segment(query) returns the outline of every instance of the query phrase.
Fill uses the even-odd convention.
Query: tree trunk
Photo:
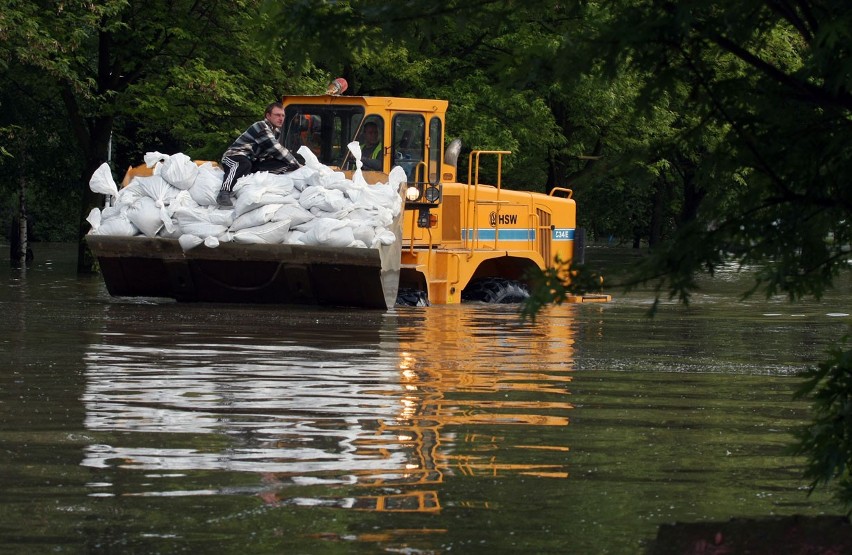
[[[27,182],[25,177],[22,175],[18,177],[19,189],[19,200],[18,213],[13,219],[10,234],[10,264],[14,267],[26,268],[27,263],[33,259],[33,252],[29,245],[29,222],[27,210],[26,197]]]
[[[96,272],[95,259],[88,247],[85,238],[91,226],[86,219],[90,213],[91,209],[95,207],[102,208],[103,202],[103,195],[92,192],[88,185],[91,176],[100,164],[90,171],[86,170],[84,176],[80,179],[84,183],[84,187],[81,197],[81,207],[78,234],[78,257],[77,270],[78,274],[90,274]]]
[[[100,115],[87,117],[80,108],[75,92],[69,84],[61,89],[60,95],[68,113],[69,124],[86,161],[80,181],[81,193],[81,205],[78,232],[78,251],[77,272],[81,274],[95,273],[95,260],[84,239],[90,228],[86,219],[93,207],[101,208],[103,204],[102,195],[92,192],[89,186],[90,177],[100,165],[108,160],[110,141],[114,119],[113,115]],[[109,76],[104,73],[103,67],[99,72],[99,82],[106,80]],[[105,52],[101,52],[100,61],[104,60]],[[103,33],[100,40],[105,40]],[[100,44],[104,49],[104,43]]]
[[[100,165],[107,161],[109,149],[109,140],[113,121],[112,117],[96,118],[91,127],[90,138],[84,152],[87,152],[87,160],[80,179],[81,191],[81,202],[78,235],[78,254],[77,273],[82,274],[90,274],[96,272],[95,258],[91,253],[86,242],[85,237],[90,229],[90,225],[86,219],[93,207],[102,208],[104,204],[103,195],[91,191],[89,184],[91,177]]]
[[[26,192],[26,178],[22,175],[19,179],[19,220],[18,261],[23,269],[26,267],[28,248],[27,221]]]
[[[667,185],[665,179],[661,178],[656,179],[654,190],[654,194],[649,227],[649,247],[653,248],[661,242],[664,216],[664,209],[668,195],[666,193]]]
[[[700,187],[696,181],[697,169],[698,163],[684,156],[677,156],[677,168],[680,174],[682,181],[682,188],[683,202],[681,210],[678,216],[678,226],[684,225],[696,219],[699,207],[706,195],[706,191]]]

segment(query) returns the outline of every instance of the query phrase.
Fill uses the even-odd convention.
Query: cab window
[[[354,106],[288,105],[285,110],[285,120],[282,134],[279,139],[285,147],[294,152],[304,145],[311,149],[322,164],[330,166],[339,166],[348,152],[347,145],[355,138],[364,116],[364,109]]]
[[[404,169],[409,181],[425,181],[427,177],[426,165],[424,161],[426,144],[425,137],[425,120],[423,116],[418,114],[396,114],[393,119],[392,143],[393,147],[391,154],[393,158],[393,165],[399,165]]]
[[[433,117],[430,121],[429,143],[428,150],[429,148],[428,166],[429,182],[434,184],[438,182],[440,178],[441,162],[442,153],[441,153],[443,142],[442,123],[439,117]]]
[[[361,124],[357,139],[361,148],[361,155],[362,167],[364,170],[383,171],[384,167],[384,121],[380,116],[370,115]]]

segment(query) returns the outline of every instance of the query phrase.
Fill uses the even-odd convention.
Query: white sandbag
[[[310,186],[317,186],[329,189],[336,189],[344,191],[353,187],[353,182],[347,178],[343,172],[332,172],[324,174],[318,173],[314,174],[310,180],[309,179]]]
[[[381,207],[391,210],[393,216],[398,215],[402,205],[402,201],[397,189],[392,188],[390,185],[378,183],[373,185],[368,186],[362,190],[357,202],[357,206],[362,207]]]
[[[311,149],[305,145],[302,145],[297,151],[298,154],[302,156],[305,161],[304,166],[298,170],[291,172],[291,175],[298,174],[301,170],[306,169],[311,170],[311,173],[316,172],[324,174],[333,172],[334,170],[322,164]],[[304,172],[302,173],[306,173],[306,177],[310,177],[310,173]]]
[[[111,206],[105,206],[101,211],[101,219],[103,220],[117,216],[126,214],[126,211],[129,205],[119,204]]]
[[[165,161],[160,172],[160,176],[173,186],[182,190],[188,190],[193,186],[199,172],[197,164],[191,160],[188,156],[183,153],[177,153],[168,157]]]
[[[361,246],[362,248],[365,246],[362,242],[359,246],[356,242],[351,227],[345,226],[329,233],[322,244],[333,247],[344,247]]]
[[[93,227],[88,233],[93,235],[132,236],[138,235],[139,231],[129,220],[126,215],[126,209],[116,212],[110,207],[111,216],[106,216],[107,209],[101,210],[97,208],[93,208],[85,220]]]
[[[348,218],[353,221],[363,222],[376,227],[391,225],[394,217],[390,209],[379,207],[371,207],[355,206],[349,213]]]
[[[265,204],[247,212],[241,214],[235,218],[229,229],[233,232],[238,231],[242,229],[260,226],[273,220],[275,214],[282,204]]]
[[[216,166],[209,162],[207,162],[198,167],[198,174],[193,185],[189,190],[190,195],[197,204],[203,206],[212,206],[217,204],[217,195],[221,189],[224,176],[224,172],[220,167]]]
[[[153,168],[153,174],[155,175],[159,174],[162,168],[163,163],[168,160],[169,156],[158,152],[148,152],[144,155],[143,159],[145,163],[148,168]]]
[[[305,189],[301,194],[299,198],[299,204],[310,211],[314,207],[325,212],[335,212],[351,205],[351,201],[345,197],[342,191],[334,189],[327,189],[323,187],[313,186]]]
[[[374,226],[368,224],[363,222],[355,221],[350,221],[346,223],[353,229],[353,235],[355,239],[361,241],[366,245],[371,245],[375,239],[376,235]]]
[[[293,182],[296,189],[301,191],[308,187],[312,176],[319,171],[326,172],[331,172],[332,170],[326,166],[321,165],[317,162],[319,168],[310,167],[306,165],[294,171],[287,174]]]
[[[202,244],[204,239],[195,235],[183,233],[178,239],[179,244],[184,252],[188,251]]]
[[[185,222],[181,224],[180,229],[183,233],[188,234],[196,235],[202,238],[206,238],[212,236],[218,237],[227,232],[228,228],[224,226],[213,224],[207,221],[197,220],[199,221]]]
[[[285,204],[298,204],[298,198],[290,194],[286,195],[282,195],[274,192],[255,190],[249,191],[245,188],[242,194],[238,196],[234,204],[233,209],[235,216],[239,216],[243,214],[254,210],[265,205],[275,204],[279,206]]]
[[[217,207],[201,207],[200,209],[204,211],[204,215],[211,223],[228,227],[232,225],[235,217],[233,212],[231,210]]]
[[[93,229],[93,234],[109,236],[114,236],[131,237],[139,235],[140,231],[128,218],[125,213],[121,215],[102,220],[95,233]]]
[[[386,228],[377,228],[375,238],[373,242],[367,244],[372,248],[377,248],[381,245],[392,245],[396,241],[396,237],[394,233],[390,230]]]
[[[295,229],[291,229],[286,239],[286,244],[297,245],[304,245],[303,238],[304,236],[304,232]]]
[[[233,207],[236,217],[266,204],[297,203],[297,197],[291,197],[298,194],[291,179],[287,176],[272,174],[268,172],[256,172],[240,178],[234,188],[236,199]]]
[[[276,211],[272,218],[272,221],[277,221],[286,220],[290,221],[291,228],[297,226],[314,219],[314,215],[299,204],[282,204]]]
[[[218,236],[226,232],[233,221],[233,216],[231,211],[204,207],[194,208],[185,206],[175,210],[174,216],[181,231],[186,234],[195,235],[203,239],[210,236]]]
[[[234,215],[232,210],[215,206],[201,206],[196,203],[188,191],[181,191],[172,201],[169,206],[170,212],[173,215],[182,209],[182,217],[207,221],[216,225],[229,226],[234,222]]]
[[[154,237],[160,229],[164,227],[164,221],[156,201],[149,197],[145,196],[138,199],[127,209],[127,218],[134,225],[147,237]]]
[[[94,231],[100,226],[101,220],[101,210],[97,208],[93,208],[90,212],[86,218],[86,220],[91,226],[93,228],[92,231]]]
[[[165,238],[178,239],[184,232],[180,229],[175,220],[172,220],[170,226],[165,226],[158,231],[157,237]]]
[[[167,182],[160,175],[154,175],[146,177],[137,177],[132,180],[138,186],[140,191],[147,197],[155,200],[155,206],[159,209],[161,219],[168,233],[172,233],[175,229],[171,220],[171,214],[168,208],[169,205],[181,191]]]
[[[118,210],[123,209],[125,210],[137,200],[146,195],[139,183],[135,178],[129,185],[120,189],[117,197],[113,203],[113,206]]]
[[[242,176],[233,184],[232,189],[233,193],[242,192],[243,188],[249,187],[249,188],[258,183],[262,182],[264,174],[269,172],[252,172],[254,173],[249,173]]]
[[[220,242],[218,237],[214,236],[209,236],[204,239],[204,245],[209,248],[215,248],[219,246]]]
[[[180,190],[176,196],[170,200],[168,207],[168,212],[171,216],[178,208],[183,208],[202,209],[192,198],[188,190]]]
[[[287,195],[294,192],[295,188],[295,184],[289,173],[287,174],[275,174],[267,172],[257,172],[249,175],[244,183],[244,188],[259,188],[266,192],[284,195]]]
[[[251,244],[284,244],[289,230],[289,222],[285,221],[280,222],[270,222],[257,227],[243,229],[233,233],[233,241],[238,243]]]
[[[93,174],[89,183],[90,190],[96,193],[103,194],[113,198],[118,197],[118,189],[112,175],[111,169],[107,163],[103,163]]]
[[[307,233],[319,226],[328,228],[332,230],[346,225],[346,222],[335,220],[328,218],[312,218],[312,219],[297,226],[291,223],[291,228],[297,228],[306,233]]]
[[[317,218],[330,218],[340,220],[350,220],[350,214],[354,207],[348,206],[334,212],[328,212],[319,209],[315,207],[310,209],[311,214],[312,214]]]
[[[317,218],[311,222],[309,228],[301,227],[306,232],[302,240],[305,245],[322,245],[340,247],[349,246],[355,239],[351,228],[347,226],[346,222],[330,218]]]
[[[353,156],[356,163],[356,168],[352,176],[352,181],[355,187],[359,189],[368,185],[363,176],[363,170],[362,172],[363,163],[361,159],[362,153],[360,145],[356,140],[347,145],[347,147]]]
[[[170,201],[176,197],[180,190],[176,188],[163,179],[160,175],[151,175],[153,176],[135,177],[130,184],[135,184],[139,192],[167,206]]]
[[[99,231],[99,235],[114,236],[132,237],[140,235],[140,230],[125,217],[121,216],[102,221]]]
[[[398,193],[401,184],[408,181],[408,178],[406,174],[404,169],[400,166],[394,166],[388,176],[388,180],[387,185],[392,189]]]

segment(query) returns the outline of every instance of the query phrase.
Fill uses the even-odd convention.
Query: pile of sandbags
[[[202,244],[213,248],[224,242],[315,245],[376,248],[396,241],[391,225],[403,207],[398,188],[407,177],[401,167],[395,167],[390,173],[388,183],[367,184],[362,175],[360,161],[351,179],[321,164],[310,150],[303,146],[298,152],[305,160],[305,166],[287,174],[253,173],[240,178],[234,186],[235,202],[232,208],[217,208],[216,199],[223,180],[223,170],[209,162],[199,165],[184,154],[165,155],[157,152],[146,153],[145,164],[153,170],[153,176],[135,177],[125,188],[118,189],[107,164],[103,164],[91,177],[91,191],[107,195],[108,201],[103,209],[94,208],[86,219],[92,226],[90,233],[101,235],[163,237],[178,239],[184,251]],[[348,146],[356,160],[360,160],[360,146],[355,141]]]

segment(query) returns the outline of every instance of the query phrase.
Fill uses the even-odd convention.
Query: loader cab
[[[442,158],[444,153],[444,118],[447,105],[446,101],[389,97],[370,97],[322,95],[318,96],[293,96],[284,98],[285,119],[280,139],[284,146],[295,152],[303,145],[308,146],[322,164],[347,172],[356,169],[355,160],[346,145],[357,140],[363,148],[365,129],[374,123],[378,129],[381,146],[380,152],[361,152],[381,161],[373,168],[363,167],[368,182],[384,181],[394,166],[399,166],[405,171],[408,181],[425,192],[427,186],[438,187],[442,179],[455,178],[455,168],[446,168]],[[378,174],[371,176],[371,169]]]
[[[304,145],[310,149],[323,165],[338,167],[342,166],[348,153],[347,144],[358,137],[365,115],[363,107],[348,105],[336,105],[328,106],[304,104],[287,106],[285,110],[285,119],[280,140],[286,148],[294,152]]]

